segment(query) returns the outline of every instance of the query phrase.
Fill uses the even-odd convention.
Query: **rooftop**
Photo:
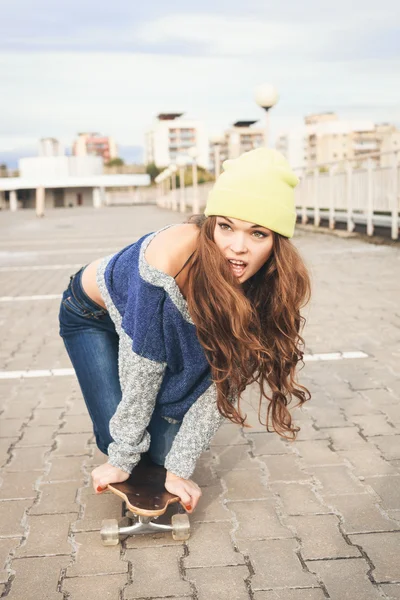
[[[173,120],[182,116],[185,113],[161,113],[156,117],[160,120]]]
[[[249,127],[257,122],[259,120],[251,120],[245,121],[247,120],[240,120],[242,121],[238,121],[233,124],[234,127]]]

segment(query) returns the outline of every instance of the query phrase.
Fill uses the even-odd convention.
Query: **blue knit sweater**
[[[154,410],[168,420],[183,421],[164,465],[168,470],[186,479],[192,474],[198,456],[206,448],[222,421],[216,405],[216,389],[211,379],[210,368],[199,340],[185,300],[174,278],[148,264],[145,257],[146,248],[158,232],[147,235],[113,255],[104,258],[98,267],[97,282],[102,296],[119,336],[119,374],[123,398],[110,422],[110,432],[114,440],[108,448],[109,462],[130,473],[140,458],[140,453],[147,451],[150,444],[150,436],[146,429]]]
[[[144,236],[135,243],[123,249],[112,257],[106,267],[104,277],[109,294],[122,318],[122,327],[132,341],[132,349],[136,354],[159,363],[166,363],[166,370],[156,400],[156,409],[162,415],[180,421],[193,403],[211,384],[210,369],[202,347],[198,340],[195,327],[188,313],[184,299],[179,297],[179,289],[172,277],[169,283],[174,288],[174,292],[158,285],[157,275],[150,281],[145,278],[149,265],[142,262],[142,274],[139,264],[140,252],[143,242],[150,236]],[[162,280],[166,276],[162,272]]]

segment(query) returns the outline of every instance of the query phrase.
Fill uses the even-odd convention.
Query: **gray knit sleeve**
[[[185,479],[189,479],[194,471],[197,461],[201,453],[207,449],[213,437],[224,420],[218,410],[216,401],[217,397],[217,392],[215,384],[212,384],[196,401],[187,412],[184,418],[165,461],[165,468],[176,475]]]
[[[104,279],[104,271],[112,255],[104,258],[99,265],[96,277],[100,292],[112,319],[119,337],[119,352],[118,361],[119,377],[122,394],[122,398],[109,424],[111,435],[114,441],[108,447],[108,463],[130,474],[139,461],[141,453],[146,452],[150,445],[150,435],[146,429],[150,421],[155,406],[156,398],[162,382],[166,367],[166,363],[153,361],[135,353],[132,348],[132,340],[121,327],[122,319],[109,294]]]
[[[108,447],[108,462],[112,465],[130,473],[140,460],[140,455],[148,450],[150,445],[150,435],[146,429],[153,413],[156,399],[165,372],[166,364],[155,362],[134,353],[132,349],[132,341],[122,329],[119,340],[119,376],[122,393],[122,398],[115,413],[111,419],[109,425],[111,435],[114,441]]]

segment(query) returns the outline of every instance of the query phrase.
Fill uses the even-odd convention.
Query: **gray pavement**
[[[95,447],[90,424],[75,376],[0,379],[1,408],[0,453],[0,593],[12,600],[172,599],[223,600],[351,600],[400,599],[400,311],[400,247],[376,246],[360,240],[298,230],[295,241],[311,270],[314,293],[311,305],[305,310],[307,354],[362,351],[369,356],[357,359],[309,361],[299,376],[312,392],[312,400],[292,415],[302,429],[295,443],[285,442],[256,422],[257,393],[250,389],[245,397],[251,430],[225,424],[199,462],[194,478],[204,490],[200,505],[192,518],[193,533],[188,543],[174,542],[169,535],[129,538],[118,547],[102,547],[98,533],[102,519],[122,517],[122,502],[112,494],[94,495],[90,482],[90,470],[106,459]],[[30,211],[0,214],[0,263],[1,377],[14,371],[70,368],[70,364],[57,330],[58,299],[6,300],[15,297],[61,294],[76,266],[119,249],[145,233],[183,218],[151,206],[101,209],[52,210],[41,220]]]

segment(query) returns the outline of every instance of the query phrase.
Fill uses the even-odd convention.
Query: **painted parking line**
[[[0,241],[0,248],[5,247],[7,250],[11,247],[19,247],[17,246],[27,247],[44,245],[53,246],[51,245],[57,246],[60,242],[60,238],[54,239],[47,238],[40,240],[28,240],[24,239],[18,240],[14,240]],[[100,237],[86,238],[86,243],[100,244],[109,243],[113,243],[120,244],[125,242],[129,243],[141,238],[136,236],[127,236],[123,237],[115,236],[104,236]],[[82,240],[81,236],[76,238],[64,238],[61,240],[63,244],[78,244],[82,247]]]
[[[73,368],[66,368],[64,369],[30,370],[10,371],[0,371],[0,379],[36,378],[41,377],[50,377],[57,376],[55,377],[72,376],[76,374]],[[308,355],[304,355],[304,361],[307,362],[318,361],[341,360],[364,358],[369,358],[366,353],[358,351],[351,351],[353,352],[331,353],[327,353]]]
[[[46,295],[24,296],[20,296],[10,297],[8,296],[0,297],[0,302],[11,302],[26,301],[49,300],[61,299],[62,298],[62,294],[54,294],[50,295]]]
[[[36,370],[4,371],[0,371],[0,379],[9,379],[30,378],[49,377],[56,376],[60,377],[67,376],[71,376],[75,375],[75,370],[72,368],[67,368],[63,369],[54,369]]]
[[[369,356],[365,353],[360,351],[348,352],[326,353],[319,354],[305,355],[303,360],[309,362],[314,361],[325,361],[338,360],[360,358],[365,358]]]
[[[17,258],[24,258],[42,255],[67,255],[71,254],[100,253],[114,252],[121,247],[118,243],[113,246],[107,247],[88,247],[56,249],[46,250],[4,251],[0,251],[0,260],[4,261]]]
[[[9,272],[30,271],[53,270],[73,269],[77,269],[81,267],[83,263],[77,263],[75,264],[61,264],[51,265],[34,265],[30,266],[26,265],[24,266],[4,267],[0,267],[0,272]]]

